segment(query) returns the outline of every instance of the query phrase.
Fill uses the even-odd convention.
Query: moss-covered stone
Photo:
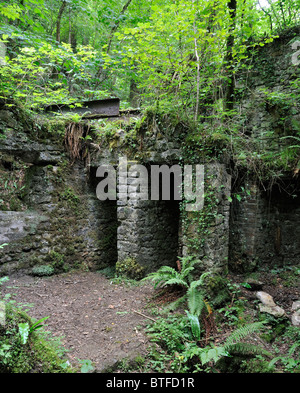
[[[5,211],[21,211],[26,208],[26,204],[24,203],[25,183],[25,177],[26,171],[28,166],[20,161],[19,159],[11,155],[3,153],[0,153],[0,192],[1,196],[0,201],[0,210]]]
[[[60,254],[60,253],[53,250],[51,250],[46,257],[45,260],[46,261],[50,263],[50,265],[45,265],[50,267],[53,269],[53,273],[60,273],[65,272],[69,269],[64,260],[64,255]]]
[[[19,323],[28,323],[30,327],[34,323],[27,314],[7,304],[6,311],[6,327],[0,326],[0,373],[61,373],[72,372],[72,370],[66,363],[64,359],[60,358],[55,348],[51,342],[45,340],[40,332],[34,332],[30,333],[26,344],[22,344],[19,328]]]

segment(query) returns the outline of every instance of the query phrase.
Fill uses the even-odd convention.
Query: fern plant
[[[243,339],[257,331],[261,330],[266,321],[256,322],[244,326],[235,330],[227,339],[223,345],[214,347],[208,346],[203,348],[192,346],[191,348],[187,345],[184,355],[185,361],[194,357],[198,357],[202,365],[203,366],[210,362],[217,363],[221,358],[226,357],[230,357],[234,355],[262,355],[271,356],[271,354],[263,348],[256,345],[250,343],[242,342]]]
[[[192,281],[192,277],[191,273],[194,269],[194,267],[199,261],[190,256],[186,257],[179,258],[181,263],[179,268],[177,271],[175,268],[168,266],[163,266],[156,271],[151,273],[146,276],[143,280],[151,280],[154,284],[154,288],[161,287],[176,285],[186,289],[188,288],[191,281]]]
[[[271,356],[271,354],[263,348],[253,344],[245,342],[242,342],[242,340],[254,333],[261,330],[266,321],[259,322],[255,322],[244,326],[237,329],[230,335],[222,346],[218,347],[218,356],[213,352],[207,351],[206,355],[201,357],[202,364],[206,363],[212,360],[216,363],[220,358],[224,356],[241,355],[264,355]]]
[[[190,323],[193,335],[196,340],[200,340],[201,332],[201,328],[199,318],[205,309],[210,314],[212,310],[209,305],[205,300],[203,291],[198,289],[203,285],[205,277],[211,273],[207,272],[203,273],[199,279],[195,281],[192,281],[188,289],[186,294],[188,307],[190,309],[185,311],[187,315],[188,319]]]
[[[201,332],[201,328],[199,319],[202,313],[205,309],[210,314],[212,311],[209,305],[205,300],[203,290],[200,290],[204,283],[204,279],[212,272],[206,272],[202,274],[198,280],[193,280],[192,272],[199,261],[190,256],[180,258],[180,262],[177,270],[169,266],[163,266],[155,272],[151,273],[142,280],[150,280],[154,282],[154,288],[176,285],[180,286],[186,290],[185,294],[178,299],[168,305],[164,310],[165,313],[180,307],[178,306],[186,301],[189,309],[185,311],[190,324],[193,336],[197,341],[200,340]]]
[[[204,282],[204,279],[210,274],[212,274],[210,272],[206,272],[201,275],[199,279],[191,282],[188,288],[187,292],[187,296],[188,306],[191,313],[198,316],[199,317],[203,309],[207,304],[204,299],[204,296],[203,291],[199,290],[199,287],[203,286]]]
[[[21,336],[21,340],[22,344],[26,344],[27,341],[30,334],[38,329],[42,328],[43,326],[41,323],[45,320],[49,318],[49,316],[48,316],[41,319],[36,322],[30,327],[28,322],[18,324],[20,336]]]
[[[204,297],[203,291],[199,290],[199,287],[203,286],[205,277],[212,273],[208,272],[203,273],[198,280],[193,281],[192,272],[199,261],[190,256],[180,258],[180,262],[177,270],[169,266],[163,266],[155,272],[151,273],[142,280],[150,280],[154,282],[154,288],[176,285],[180,286],[186,290],[185,294],[178,299],[168,305],[164,310],[164,312],[168,312],[177,308],[184,302],[187,302],[188,310],[185,311],[190,324],[193,336],[198,341],[201,335],[201,328],[199,318],[205,308],[211,314],[211,309]]]
[[[224,344],[224,348],[228,353],[233,354],[247,355],[248,354],[262,355],[266,355],[270,356],[270,353],[258,346],[253,344],[247,343],[242,342],[243,339],[252,334],[256,332],[261,330],[266,322],[267,321],[261,321],[245,325],[235,330],[227,339]]]
[[[287,356],[282,355],[274,358],[269,362],[268,367],[269,370],[272,370],[276,363],[279,361],[281,362],[283,366],[285,371],[290,372],[294,371],[295,370],[300,371],[300,352],[298,355],[298,359],[293,357],[294,353],[295,353],[297,348],[300,347],[300,343],[299,342],[295,342],[291,347],[288,352]]]

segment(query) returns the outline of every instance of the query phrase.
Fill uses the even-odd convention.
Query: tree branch
[[[272,18],[272,17],[269,12],[266,11],[261,5],[259,0],[258,1],[258,3],[262,11],[267,15],[268,15],[268,16],[270,20],[270,24],[271,32],[273,31]]]
[[[123,7],[121,11],[118,19],[114,24],[112,27],[109,37],[108,41],[108,45],[107,48],[106,53],[109,53],[111,46],[113,38],[114,35],[120,24],[120,18],[126,11],[132,1],[133,0],[128,0],[124,6]]]

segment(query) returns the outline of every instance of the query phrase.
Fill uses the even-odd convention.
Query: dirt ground
[[[151,283],[139,285],[127,285],[123,282],[116,283],[99,272],[73,272],[64,274],[41,278],[23,275],[19,276],[10,276],[8,281],[1,286],[1,295],[11,294],[11,299],[26,306],[26,310],[31,317],[38,319],[49,316],[45,323],[45,329],[55,337],[61,338],[61,343],[67,351],[67,356],[72,365],[78,365],[78,359],[92,361],[96,372],[103,372],[108,371],[119,372],[117,362],[125,358],[134,360],[139,355],[146,357],[148,348],[150,344],[145,333],[145,328],[154,318],[151,314],[149,306],[155,304],[159,309],[160,303],[173,300],[181,295],[173,292],[158,296]],[[262,289],[272,295],[276,303],[290,313],[292,302],[300,299],[299,284],[292,287],[283,286],[280,278],[272,281],[273,276],[265,274]],[[256,298],[255,293],[243,288],[242,295],[252,303]],[[243,283],[244,277],[236,275],[229,277],[231,282]],[[282,352],[286,350],[284,343],[282,343]]]
[[[78,359],[88,359],[92,361],[96,372],[103,372],[111,367],[115,367],[116,363],[123,358],[133,359],[138,355],[144,355],[149,344],[144,333],[145,326],[151,321],[143,315],[151,317],[145,308],[153,293],[153,287],[149,285],[137,286],[127,286],[123,284],[113,284],[111,280],[96,272],[76,272],[44,278],[39,278],[30,276],[10,277],[9,281],[3,285],[1,291],[3,295],[10,293],[13,299],[23,304],[35,305],[32,307],[27,307],[29,316],[38,319],[49,316],[45,323],[45,330],[50,331],[53,336],[63,337],[61,341],[64,347],[68,350],[67,355],[71,364],[76,364]]]

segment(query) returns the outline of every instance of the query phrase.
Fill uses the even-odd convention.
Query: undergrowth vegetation
[[[245,282],[232,281],[232,278],[220,278],[226,289],[222,295],[210,287],[210,283],[214,284],[219,277],[217,273],[207,272],[194,276],[199,262],[190,256],[179,260],[176,268],[163,266],[156,272],[150,274],[138,282],[112,271],[100,273],[107,275],[114,285],[142,286],[150,282],[156,287],[156,291],[146,307],[151,317],[145,332],[151,343],[148,348],[146,358],[138,356],[134,362],[129,364],[125,359],[117,365],[122,372],[134,372],[219,373],[275,373],[279,372],[292,373],[300,372],[300,334],[298,326],[292,326],[287,318],[280,318],[259,312],[255,301],[249,301],[245,295],[245,289],[250,286]],[[55,373],[80,372],[79,368],[73,368],[65,358],[66,351],[61,344],[59,338],[52,337],[45,329],[46,316],[38,321],[32,320],[27,313],[29,305],[14,302],[7,293],[0,304],[5,304],[5,323],[0,324],[0,371],[7,373],[19,373],[46,372]],[[284,285],[296,287],[295,269],[282,269],[270,272],[276,280],[280,276]],[[90,360],[80,360],[82,372],[90,372],[94,370]],[[3,277],[0,281],[0,285],[9,278]],[[0,307],[0,323],[3,318]]]
[[[47,326],[46,322],[50,315],[37,320],[29,316],[29,309],[35,305],[14,301],[10,292],[5,295],[0,297],[0,374],[50,373],[87,373],[94,370],[92,362],[88,359],[79,359],[77,364],[71,364],[66,355],[68,351],[63,345],[62,341],[62,337],[56,336],[47,330]],[[9,281],[9,277],[5,276],[0,278],[0,294],[1,296],[1,286],[4,282]]]
[[[72,372],[72,369],[63,357],[64,354],[58,341],[48,336],[42,328],[41,321],[34,322],[21,308],[7,302],[5,310],[5,318],[6,322],[5,326],[0,325],[0,373],[59,373]]]
[[[179,269],[163,266],[156,272],[149,274],[143,281],[152,281],[157,289],[161,289],[156,297],[164,297],[165,293],[174,294],[177,300],[160,303],[151,303],[149,308],[156,317],[156,321],[148,326],[147,333],[153,343],[149,350],[149,358],[145,360],[144,370],[160,372],[229,372],[250,373],[291,372],[300,372],[299,329],[289,324],[287,320],[277,319],[267,314],[260,314],[255,307],[255,303],[249,303],[242,293],[245,283],[233,283],[226,278],[229,298],[226,296],[213,307],[214,296],[205,283],[205,279],[213,273],[203,273],[199,279],[193,279],[192,273],[197,263],[192,257],[181,258]],[[283,354],[281,346],[286,347]]]

